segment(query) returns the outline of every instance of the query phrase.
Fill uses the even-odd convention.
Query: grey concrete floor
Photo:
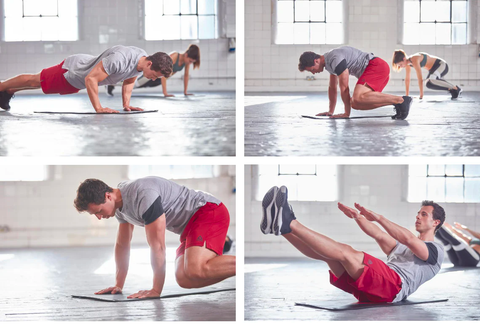
[[[11,109],[9,113],[0,109],[0,156],[235,156],[235,92],[203,92],[191,97],[177,96],[168,99],[153,93],[145,94],[133,94],[130,104],[147,110],[157,110],[159,112],[130,115],[78,115],[64,114],[58,115],[33,113],[35,111],[89,111],[94,112],[87,94],[67,95],[39,95],[19,94],[11,100]],[[122,109],[121,93],[117,93],[113,98],[102,93],[99,98],[103,106],[118,110]]]
[[[204,295],[198,295],[160,300],[150,300],[135,302],[113,303],[71,298],[72,294],[88,294],[113,285],[115,269],[113,258],[113,247],[59,248],[0,250],[0,321],[36,321],[40,320],[81,321],[124,321],[128,320],[197,321],[235,321],[235,292],[230,291]],[[150,289],[153,275],[150,264],[149,248],[132,248],[129,271],[123,293],[129,295],[140,290]],[[167,276],[163,294],[183,293],[203,290],[201,289],[182,289],[176,284],[174,276],[174,266],[175,248],[167,248]],[[235,278],[230,278],[213,286],[217,288],[235,288]]]
[[[317,120],[301,118],[301,115],[314,115],[318,113],[328,111],[328,97],[326,92],[314,93],[247,93],[245,97],[245,156],[480,156],[480,150],[480,92],[465,92],[456,100],[451,100],[449,96],[443,93],[427,92],[423,100],[415,98],[406,121],[381,118],[346,120]],[[394,115],[393,105],[367,111],[352,110],[351,116],[365,116]],[[336,113],[343,113],[343,102],[338,98]]]
[[[448,298],[448,302],[355,310],[335,312],[295,306],[294,302],[322,301],[335,300],[345,305],[357,302],[354,297],[330,285],[328,273],[328,266],[323,262],[304,259],[245,258],[245,320],[346,320],[360,321],[369,320],[381,321],[388,320],[405,321],[409,320],[420,321],[439,320],[443,321],[480,320],[480,308],[478,304],[478,297],[480,293],[480,268],[468,268],[464,270],[457,270],[448,263],[444,264],[439,274],[419,288],[412,296],[427,299],[437,299]]]

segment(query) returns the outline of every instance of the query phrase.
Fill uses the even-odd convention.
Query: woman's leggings
[[[454,266],[475,267],[480,261],[480,255],[473,249],[463,240],[454,235],[450,230],[442,226],[437,232],[435,236],[444,243],[444,248],[450,260]]]
[[[426,85],[427,88],[437,90],[443,90],[447,91],[455,87],[454,85],[442,78],[449,72],[448,64],[444,60],[437,59],[432,67],[429,71],[429,73],[426,79],[427,82]]]

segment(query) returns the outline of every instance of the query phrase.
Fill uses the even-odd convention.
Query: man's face
[[[306,70],[313,74],[319,73],[323,72],[324,68],[324,66],[326,65],[322,64],[321,58],[318,58],[314,60],[314,66],[306,67],[305,66],[305,70]]]
[[[151,69],[151,63],[150,61],[144,69],[143,72],[144,77],[154,81],[158,78],[160,78],[163,76],[161,72],[153,71],[155,70]]]
[[[111,197],[111,193],[106,193],[106,199],[105,203],[101,204],[97,204],[91,203],[88,206],[87,212],[92,215],[96,216],[98,220],[105,219],[107,219],[114,216],[116,211],[115,207],[115,203]]]
[[[422,206],[418,213],[416,217],[415,227],[418,232],[423,233],[421,232],[426,232],[432,229],[432,228],[435,229],[439,222],[439,220],[434,220],[433,217],[433,210],[434,210],[433,206]]]

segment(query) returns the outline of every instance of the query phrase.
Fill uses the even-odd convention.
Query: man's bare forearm
[[[126,278],[128,272],[129,264],[130,249],[130,245],[124,245],[116,243],[115,248],[115,252],[116,274],[116,286],[123,288]]]
[[[374,239],[377,239],[383,232],[377,225],[369,221],[362,215],[359,216],[359,217],[355,219],[355,221],[363,232]]]
[[[98,83],[95,79],[87,77],[85,80],[86,87],[88,95],[92,105],[95,110],[96,111],[100,110],[102,107],[99,100],[98,93]]]
[[[337,99],[337,89],[336,87],[334,88],[330,86],[328,90],[329,102],[329,111],[332,115],[334,113],[336,105]]]
[[[123,107],[126,108],[129,106],[130,106],[130,101],[132,92],[134,88],[134,84],[132,83],[130,84],[123,84],[122,87],[122,95]]]
[[[396,224],[390,221],[381,215],[380,218],[377,222],[382,226],[389,235],[402,244],[406,245],[408,246],[413,238],[417,238],[414,234],[407,229]]]
[[[154,275],[153,282],[153,289],[161,295],[163,288],[165,282],[166,270],[166,257],[165,255],[166,251],[164,247],[159,244],[157,245],[151,245],[151,263]]]
[[[343,90],[341,90],[341,97],[344,104],[345,113],[348,115],[350,115],[351,111],[350,96],[349,87],[348,87]]]

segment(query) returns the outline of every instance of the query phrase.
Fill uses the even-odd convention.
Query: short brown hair
[[[193,68],[196,69],[200,67],[200,50],[198,46],[191,43],[186,51],[187,56],[195,61],[193,64]]]
[[[321,57],[321,56],[313,52],[309,51],[305,52],[300,56],[299,61],[298,67],[299,71],[303,72],[306,68],[307,67],[311,67],[315,65],[314,60]]]
[[[77,190],[77,195],[74,201],[74,205],[78,212],[83,212],[88,210],[88,205],[92,203],[97,205],[105,203],[105,194],[114,190],[102,181],[97,179],[87,179],[81,183]]]
[[[403,49],[396,49],[393,55],[392,63],[392,67],[395,72],[399,72],[401,69],[401,67],[397,64],[401,62],[402,62],[404,58],[407,58],[407,55]]]
[[[422,206],[432,206],[433,208],[433,219],[435,220],[439,220],[440,224],[435,228],[435,232],[442,226],[445,221],[446,217],[445,210],[441,206],[436,203],[432,201],[425,200],[422,202]]]
[[[157,72],[159,72],[165,77],[169,77],[173,72],[173,62],[169,55],[163,52],[158,52],[152,55],[151,55],[146,58],[147,60],[152,62],[152,64],[151,69]]]

